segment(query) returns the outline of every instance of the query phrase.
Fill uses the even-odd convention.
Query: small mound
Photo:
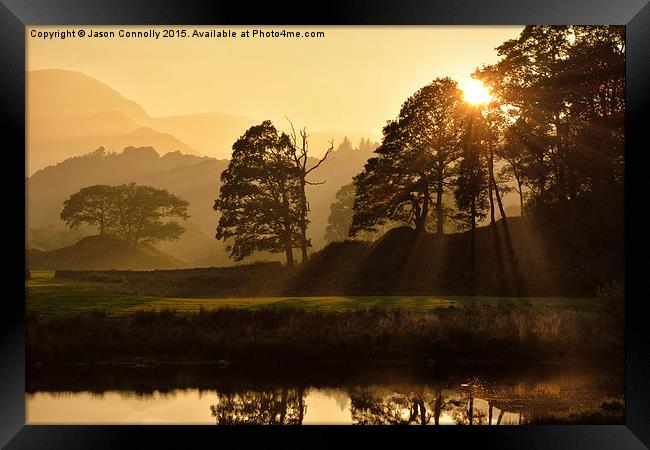
[[[73,245],[49,251],[28,250],[27,259],[30,270],[93,270],[126,269],[141,270],[171,268],[179,268],[185,265],[182,261],[164,253],[149,244],[140,244],[134,245],[114,235],[94,235],[83,238]]]
[[[360,241],[347,240],[345,241],[331,243],[321,250],[313,254],[307,263],[300,266],[299,270],[285,289],[286,295],[343,295],[349,290],[349,286],[355,283],[360,265],[358,264],[366,258],[370,248],[369,243]]]
[[[615,244],[599,241],[596,252],[580,227],[573,231],[557,218],[551,223],[509,218],[506,225],[503,221],[471,231],[441,235],[419,233],[408,227],[393,228],[375,243],[348,241],[332,243],[316,254],[298,271],[287,290],[288,295],[457,295],[524,296],[591,295],[602,280],[620,276],[616,270],[621,254]]]

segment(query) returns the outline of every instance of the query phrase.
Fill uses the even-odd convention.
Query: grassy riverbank
[[[295,308],[309,311],[330,312],[345,312],[370,309],[375,310],[388,310],[401,309],[413,312],[427,312],[439,309],[458,309],[481,306],[508,307],[514,306],[542,311],[547,310],[599,311],[604,303],[595,297],[500,297],[478,296],[283,296],[262,297],[185,298],[148,295],[125,289],[112,283],[83,281],[54,278],[53,272],[32,272],[32,278],[26,282],[27,296],[27,313],[42,318],[62,318],[87,313],[93,313],[108,317],[114,317],[141,311],[153,311],[167,309],[179,312],[198,313],[202,308],[206,311],[225,308],[254,310]]]
[[[622,354],[622,334],[607,298],[392,297],[278,297],[207,299],[155,297],[115,291],[110,284],[55,279],[48,273],[36,273],[27,283],[27,355],[30,363],[130,361],[143,358],[149,361],[202,361],[210,360],[247,361],[269,360],[289,362],[314,361],[344,361],[421,360],[463,362],[602,360],[617,360]]]

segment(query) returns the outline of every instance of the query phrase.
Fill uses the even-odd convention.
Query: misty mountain
[[[219,158],[229,158],[232,144],[251,126],[262,121],[248,117],[214,112],[162,117],[151,117],[141,105],[128,99],[106,84],[80,72],[54,69],[32,71],[27,72],[27,146],[29,174],[70,157],[83,155],[92,149],[103,147],[112,151],[119,151],[127,146],[156,148],[160,154],[179,150],[182,154],[208,155]],[[375,138],[365,133],[337,131],[311,133],[311,147],[314,154],[322,154],[332,138],[337,146],[346,134],[354,143],[363,138]],[[289,128],[287,124],[276,124],[282,130]]]
[[[162,155],[152,147],[128,147],[120,152],[110,152],[102,148],[82,156],[69,158],[62,162],[38,171],[27,179],[28,228],[32,230],[54,224],[60,230],[66,226],[58,219],[64,202],[69,196],[83,187],[96,184],[114,185],[133,182],[167,190],[190,202],[188,210],[190,217],[189,223],[185,223],[186,232],[179,241],[158,243],[160,250],[182,260],[203,266],[230,265],[234,263],[225,254],[225,245],[213,238],[219,216],[212,208],[220,187],[220,174],[228,166],[228,161],[173,152]],[[311,222],[308,235],[312,240],[314,252],[324,245],[324,235],[331,204],[339,188],[352,181],[352,177],[360,172],[371,153],[368,149],[340,149],[332,152],[324,163],[311,174],[310,181],[326,183],[318,186],[309,186],[307,192],[310,208],[309,218]],[[246,261],[277,259],[273,255],[255,254]],[[318,161],[312,158],[307,165],[313,165]],[[88,229],[89,234],[97,231]]]
[[[150,127],[175,136],[182,141],[187,143],[193,147],[199,149],[202,154],[224,158],[229,157],[232,145],[246,130],[257,122],[253,119],[241,116],[218,113],[201,113],[187,115],[152,118],[148,118],[146,123]]]

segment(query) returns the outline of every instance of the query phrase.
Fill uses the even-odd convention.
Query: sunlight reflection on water
[[[276,424],[424,424],[506,425],[527,423],[531,418],[566,412],[573,408],[597,408],[605,399],[615,397],[619,387],[577,377],[560,377],[552,381],[524,382],[504,385],[484,383],[476,379],[450,385],[424,383],[388,384],[376,384],[360,386],[320,387],[275,386],[251,390],[225,389],[179,389],[163,392],[157,390],[144,394],[131,391],[108,390],[104,392],[37,391],[26,395],[27,423],[32,424]]]

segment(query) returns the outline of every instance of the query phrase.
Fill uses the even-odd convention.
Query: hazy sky
[[[367,132],[378,136],[386,120],[394,118],[404,100],[435,77],[448,75],[459,81],[465,80],[476,67],[497,60],[494,48],[506,40],[518,35],[522,27],[429,26],[425,27],[220,27],[188,27],[172,27],[185,30],[191,35],[193,30],[251,30],[325,31],[324,38],[130,38],[60,38],[46,39],[30,36],[32,28],[27,31],[28,70],[55,68],[81,71],[104,82],[128,98],[142,105],[151,116],[177,115],[211,111],[243,115],[261,120],[269,118],[278,124],[288,115],[298,126],[306,125],[312,130],[334,130]],[[77,26],[73,27],[34,27],[38,31],[75,30],[120,31],[149,31],[155,27],[112,27]],[[157,32],[171,27],[156,27]]]

